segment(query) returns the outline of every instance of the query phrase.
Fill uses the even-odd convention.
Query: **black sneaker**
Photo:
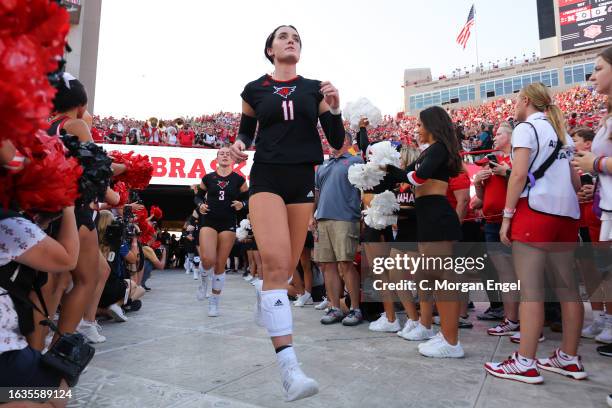
[[[145,285],[142,285],[146,292],[147,290],[147,292],[151,291],[151,288]]]
[[[127,304],[123,307],[124,311],[129,312],[134,312],[140,310],[142,306],[142,304],[141,300],[129,300]]]
[[[485,312],[478,315],[477,314],[477,319],[480,320],[492,321],[493,320],[503,320],[504,316],[504,312],[503,307],[501,308],[491,308],[489,307]]]
[[[603,346],[597,347],[597,352],[602,355],[608,357],[612,357],[612,344],[608,344]]]

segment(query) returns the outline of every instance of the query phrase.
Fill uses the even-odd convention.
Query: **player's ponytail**
[[[563,113],[558,106],[554,104],[547,87],[543,83],[537,82],[529,85],[522,89],[521,93],[528,98],[530,102],[538,111],[546,113],[548,119],[555,131],[559,140],[560,140],[564,146],[567,143],[565,119]]]

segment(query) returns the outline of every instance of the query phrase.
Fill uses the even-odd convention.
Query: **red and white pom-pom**
[[[115,177],[116,180],[125,182],[131,189],[141,190],[146,188],[149,184],[153,173],[153,167],[147,155],[142,155],[136,154],[132,151],[126,153],[122,153],[118,151],[112,151],[108,154],[113,160],[113,162],[126,165],[126,171],[123,173]]]
[[[369,163],[364,164],[358,163],[360,164],[354,164],[348,168],[348,179],[351,184],[362,190],[369,190],[380,184],[386,174],[376,166]]]
[[[74,205],[75,200],[79,197],[78,182],[83,170],[76,158],[66,158],[64,146],[61,140],[57,136],[50,137],[44,131],[39,131],[34,138],[35,140],[30,147],[22,149],[28,164],[20,172],[15,174],[13,179],[12,198],[18,205],[21,210],[32,212],[58,212],[68,206]]]
[[[252,229],[251,224],[249,219],[244,219],[240,221],[240,228],[244,229],[245,230],[250,230]]]
[[[144,222],[139,222],[138,225],[140,229],[140,237],[139,239],[141,243],[147,245],[154,239],[156,231],[152,224],[145,220]]]
[[[245,229],[241,227],[238,227],[236,231],[236,238],[241,241],[247,238],[248,236],[248,231]]]
[[[129,191],[125,183],[123,182],[116,182],[113,187],[112,190],[119,194],[119,198],[120,196],[119,203],[114,207],[122,207],[126,204],[128,203],[129,197]]]
[[[368,162],[378,166],[382,166],[390,164],[399,168],[401,155],[391,143],[390,141],[384,141],[372,145],[368,147],[369,153],[368,158]]]
[[[149,216],[147,209],[143,206],[144,207],[140,210],[133,211],[133,213],[137,219],[137,221],[138,223],[145,222]]]
[[[395,194],[390,191],[385,191],[384,193],[376,194],[372,200],[370,208],[366,209],[363,213],[367,215],[364,220],[366,224],[372,228],[380,230],[386,227],[397,223],[397,213],[401,207],[397,201]]]
[[[150,209],[150,215],[153,216],[154,219],[159,220],[163,218],[163,211],[157,206],[153,205]]]

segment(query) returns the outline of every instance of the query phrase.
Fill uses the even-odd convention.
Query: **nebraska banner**
[[[190,185],[199,184],[205,174],[215,171],[217,164],[216,159],[217,149],[151,146],[108,144],[100,144],[108,152],[115,150],[125,153],[133,151],[137,154],[149,156],[154,169],[151,184],[164,185]],[[248,150],[249,160],[234,166],[234,171],[248,179],[253,158],[254,152]]]

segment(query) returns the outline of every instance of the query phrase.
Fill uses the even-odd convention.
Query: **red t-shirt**
[[[449,202],[453,209],[456,209],[457,204],[457,200],[453,192],[460,190],[469,189],[471,185],[471,182],[467,173],[468,172],[462,172],[457,176],[449,179],[449,183],[447,191],[447,197]]]
[[[177,138],[181,146],[193,146],[195,135],[192,131],[187,131],[181,130],[179,133]]]
[[[104,141],[104,139],[102,135],[99,130],[95,127],[92,127],[91,132],[91,134],[93,141],[98,143]]]
[[[494,175],[484,181],[483,212],[488,223],[501,223],[503,220],[503,211],[505,207],[506,194],[507,190],[507,182],[506,177]],[[510,156],[497,155],[498,161],[500,163],[504,163],[511,166]]]

